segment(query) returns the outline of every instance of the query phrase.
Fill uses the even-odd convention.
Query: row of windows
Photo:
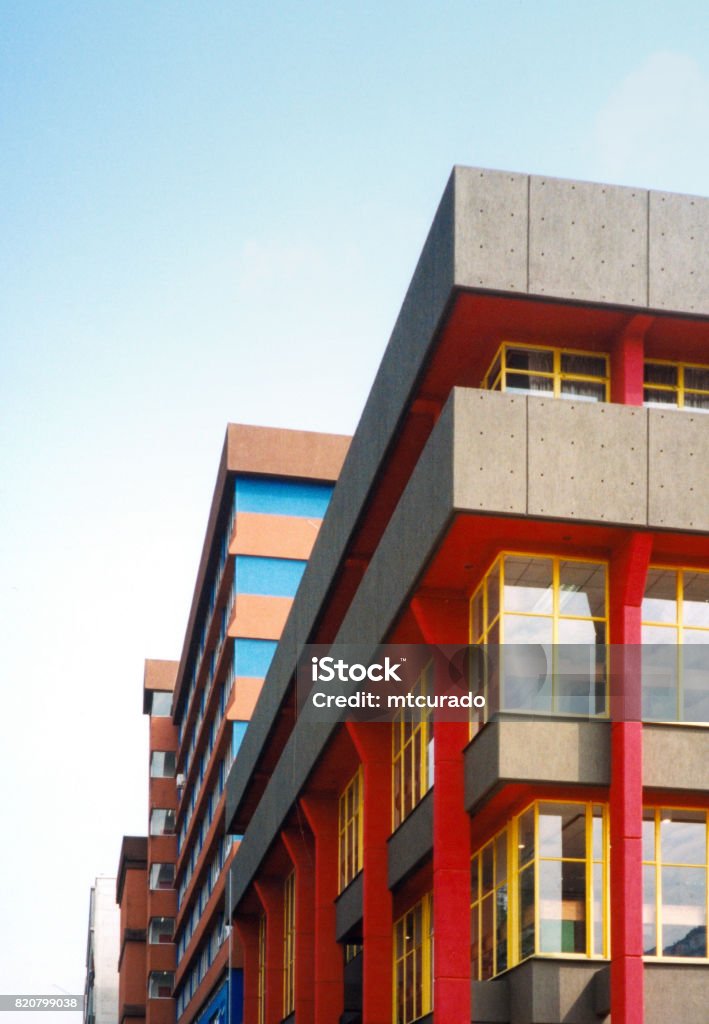
[[[498,556],[472,596],[470,608],[470,643],[491,646],[485,682],[488,709],[545,713],[594,715],[607,713],[607,645],[610,641],[608,626],[608,571],[605,562],[511,553]],[[648,571],[641,613],[643,652],[643,718],[649,720],[709,722],[709,695],[706,687],[703,645],[709,643],[709,570],[654,566]]]
[[[220,840],[207,870],[204,882],[197,893],[190,912],[186,915],[184,923],[177,937],[178,949],[177,953],[179,961],[186,950],[190,940],[205,909],[210,896],[225,863],[235,837],[226,833]],[[188,883],[183,880],[178,891],[178,908],[182,904]]]
[[[193,967],[187,974],[176,995],[178,1018],[182,1014],[216,958],[219,951],[228,934],[222,913],[218,918],[214,926],[196,954]]]
[[[506,342],[500,348],[482,382],[485,389],[522,394],[539,394],[551,397],[596,402],[610,400],[610,372],[608,355],[544,346],[524,346]],[[709,411],[709,366],[658,360],[646,360],[644,364],[643,387],[645,405]]]
[[[219,800],[221,796],[232,760],[231,745],[218,766],[216,780],[205,806],[204,815],[193,839],[193,851],[196,846],[198,854],[212,820]],[[200,775],[194,782],[190,790],[189,796],[185,801],[185,812],[178,836],[178,852],[180,852],[186,839],[198,799],[204,777],[204,772],[213,748],[213,743],[212,748],[205,756]]]

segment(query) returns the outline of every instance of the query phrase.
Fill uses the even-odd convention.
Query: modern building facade
[[[98,876],[91,890],[86,962],[86,979],[84,997],[84,1024],[115,1024],[118,1004],[118,977],[117,964],[119,944],[119,916],[115,901],[116,878]]]
[[[707,941],[709,759],[705,645],[709,638],[709,201],[693,197],[457,167],[449,181],[360,422],[280,638],[259,666],[265,682],[226,779],[226,835],[242,837],[229,868],[225,908],[239,938],[245,1024],[414,1024],[552,1024],[705,1022],[709,1000]],[[551,652],[522,682],[503,666],[485,679],[488,712],[483,722],[322,720],[309,704],[294,714],[296,665],[306,643],[374,653],[381,643],[480,645],[511,654],[513,644]],[[188,650],[182,658],[174,715],[182,730],[178,769],[184,764],[201,685]],[[586,680],[569,685],[564,659],[573,644],[586,651]],[[189,915],[194,887],[183,895],[177,934]],[[187,636],[197,636],[197,610]]]
[[[338,475],[350,439],[344,437],[232,424],[228,426],[180,662],[147,662],[143,710],[150,715],[150,811],[146,858],[147,909],[145,919],[145,965],[141,972],[147,1023],[237,1024],[243,1018],[242,950],[225,917],[227,873],[240,840],[224,831],[225,780],[240,745]]]

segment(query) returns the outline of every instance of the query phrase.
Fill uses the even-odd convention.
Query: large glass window
[[[174,981],[174,973],[169,971],[154,971],[150,973],[148,983],[148,995],[150,999],[161,998],[171,998]]]
[[[643,951],[647,956],[707,958],[707,811],[656,808],[645,809],[643,827]]]
[[[471,864],[472,978],[484,981],[532,955],[567,955],[585,957],[607,956],[607,826],[605,809],[600,805],[571,802],[535,802],[472,856]]]
[[[173,695],[171,691],[152,691],[151,700],[151,707],[150,714],[154,717],[167,717],[171,716],[172,700]]]
[[[154,751],[151,756],[150,767],[150,775],[154,778],[171,778],[175,777],[175,766],[176,756],[174,752],[166,751]]]
[[[150,944],[161,944],[174,942],[173,936],[175,920],[171,917],[155,917],[150,919],[149,927],[148,940]]]
[[[433,957],[432,902],[431,894],[427,894],[422,900],[396,921],[394,928],[394,990],[395,1024],[408,1024],[431,1012],[433,1006],[432,993],[432,963]]]
[[[501,710],[567,714],[603,714],[606,706],[606,645],[608,641],[607,571],[605,563],[583,560],[508,553],[498,556],[471,599],[470,643],[488,645],[487,707],[489,711]]]
[[[175,865],[170,863],[155,863],[150,866],[149,883],[151,890],[170,889],[174,888]]]
[[[433,733],[429,709],[422,710],[418,721],[408,721],[406,711],[402,709],[397,714],[392,724],[392,826],[394,830],[399,826],[423,798],[432,784],[433,764]],[[410,692],[424,695],[430,691],[430,675],[433,667],[429,664]]]
[[[283,993],[283,1016],[285,1017],[294,1012],[295,1008],[295,913],[296,907],[295,884],[295,870],[286,879],[284,886],[284,947],[283,960],[284,970]]]
[[[338,825],[339,841],[338,845],[339,865],[339,888],[341,892],[352,881],[362,868],[362,835],[363,815],[362,810],[363,788],[362,770],[361,765],[340,796],[338,811]]]
[[[707,683],[707,654],[709,642],[709,572],[686,568],[651,567],[648,572],[642,608],[643,674],[643,717],[648,720],[709,722],[709,687]]]
[[[651,406],[686,408],[703,412],[709,411],[709,366],[695,365],[664,361],[646,361],[644,367],[644,405]]]
[[[608,400],[609,386],[609,360],[607,355],[541,346],[525,346],[507,342],[502,345],[484,379],[482,388],[524,394],[537,394],[595,402]]]
[[[174,809],[162,808],[152,808],[150,818],[150,836],[156,836],[173,834],[175,830],[175,813]]]

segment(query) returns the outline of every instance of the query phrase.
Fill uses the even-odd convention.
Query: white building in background
[[[87,944],[84,1019],[85,1024],[116,1024],[118,1012],[118,971],[120,920],[120,911],[116,901],[116,877],[98,876],[91,890],[88,937]]]

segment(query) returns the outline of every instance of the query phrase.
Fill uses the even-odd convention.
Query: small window
[[[537,346],[521,346],[509,343],[503,343],[481,385],[485,389],[524,394],[536,394],[585,401],[596,402],[608,400],[609,380],[609,362],[608,355]]]
[[[407,719],[404,709],[398,712],[392,723],[392,827],[395,831],[425,796],[432,784],[434,763],[433,752],[433,724],[430,719],[430,709],[423,710],[419,721],[412,722]],[[416,695],[431,693],[432,663],[428,663],[411,692]]]
[[[150,835],[154,836],[174,834],[175,828],[175,812],[173,809],[161,808],[153,808],[151,812],[150,821]]]
[[[432,962],[433,958],[432,909],[432,894],[427,894],[423,899],[400,918],[394,925],[394,992],[395,1024],[409,1024],[430,1012],[432,1008]]]
[[[341,794],[339,800],[338,816],[339,834],[339,887],[341,892],[352,881],[362,868],[362,804],[363,790],[362,771],[361,766]]]
[[[295,870],[289,874],[284,883],[283,964],[283,1016],[286,1017],[295,1011],[295,935],[296,925],[295,921],[296,905],[295,882]]]
[[[174,973],[169,971],[155,971],[150,973],[148,985],[148,995],[150,999],[159,998],[171,998],[174,984]]]
[[[705,366],[659,361],[655,362],[647,361],[644,367],[644,405],[649,406],[680,408],[690,408],[695,411],[709,412],[709,367]]]
[[[155,917],[150,919],[149,930],[149,944],[159,944],[172,943],[175,922],[174,918],[168,917]]]
[[[171,691],[153,691],[151,702],[151,716],[156,717],[168,717],[171,715],[172,703],[172,697],[173,695]]]
[[[150,890],[156,890],[171,889],[174,888],[175,865],[170,863],[153,863],[150,868]]]
[[[175,777],[175,772],[176,756],[174,752],[164,751],[154,751],[151,756],[150,771],[151,778],[171,778]]]

